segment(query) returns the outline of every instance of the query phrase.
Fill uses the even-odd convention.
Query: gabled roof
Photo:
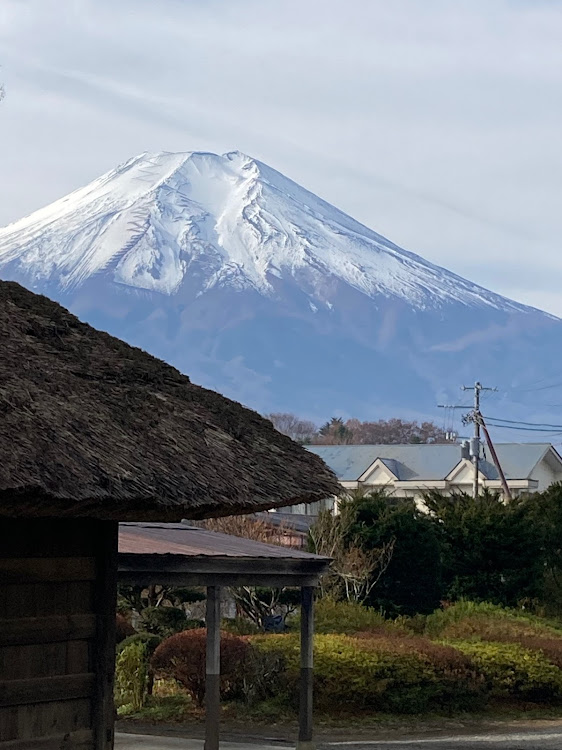
[[[409,445],[365,445],[309,446],[309,450],[322,458],[335,473],[340,481],[358,481],[379,458],[401,481],[421,481],[444,480],[458,464],[461,460],[460,446],[456,444],[411,444]],[[507,479],[527,479],[535,467],[547,453],[552,452],[554,456],[560,458],[549,443],[507,443],[496,445],[498,456]],[[490,480],[498,479],[498,472],[487,453],[480,465],[481,472]],[[559,467],[562,472],[562,459]]]
[[[212,391],[196,386],[177,370],[146,353],[85,324],[61,306],[14,283],[0,281],[0,516],[86,516],[118,520],[174,520],[253,512],[281,506],[319,500],[337,492],[337,480],[319,458],[276,431],[270,422],[256,413]]]

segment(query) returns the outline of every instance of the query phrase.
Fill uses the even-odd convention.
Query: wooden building
[[[194,385],[174,368],[82,323],[62,307],[13,283],[0,282],[0,750],[110,750],[113,745],[113,683],[118,521],[169,521],[255,511],[316,500],[338,491],[335,479],[322,461],[275,431],[266,419],[219,395]]]
[[[299,726],[297,750],[313,749],[312,684],[312,668],[314,624],[313,615],[313,595],[320,576],[326,572],[332,560],[294,548],[268,544],[194,527],[185,522],[180,524],[120,523],[118,571],[120,580],[125,583],[147,586],[156,583],[181,587],[202,586],[207,590],[206,616],[207,636],[205,750],[217,750],[219,746],[220,688],[220,610],[221,588],[227,586],[252,586],[273,588],[294,587],[301,589],[301,685]]]

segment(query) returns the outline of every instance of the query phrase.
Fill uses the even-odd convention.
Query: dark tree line
[[[516,499],[506,504],[495,494],[486,492],[476,499],[461,493],[448,498],[434,492],[425,497],[427,510],[422,510],[409,500],[393,498],[380,491],[352,496],[342,500],[346,525],[342,527],[344,547],[359,548],[366,554],[392,544],[392,554],[383,572],[375,571],[376,585],[369,589],[364,602],[391,615],[429,613],[444,602],[465,599],[490,602],[511,607],[522,606],[533,611],[559,616],[562,610],[562,483],[543,492]],[[313,552],[318,535],[313,527],[311,538]]]
[[[264,415],[273,423],[277,430],[303,444],[322,444],[327,445],[350,444],[384,444],[441,443],[447,442],[447,434],[432,422],[419,422],[396,419],[372,421],[361,421],[357,419],[344,420],[339,417],[333,417],[320,427],[307,420],[303,420],[291,413],[273,413]]]

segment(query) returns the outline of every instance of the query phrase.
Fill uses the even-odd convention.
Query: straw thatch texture
[[[339,490],[335,477],[320,459],[275,431],[272,425],[256,413],[216,393],[191,384],[188,378],[167,364],[79,321],[63,307],[14,283],[0,281],[0,516],[87,516],[119,520],[171,520],[258,511],[271,507],[318,500]]]

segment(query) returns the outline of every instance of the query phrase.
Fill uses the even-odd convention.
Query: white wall
[[[555,482],[562,480],[562,474],[555,472],[543,459],[535,468],[531,475],[531,478],[538,481],[538,492],[542,491]]]

